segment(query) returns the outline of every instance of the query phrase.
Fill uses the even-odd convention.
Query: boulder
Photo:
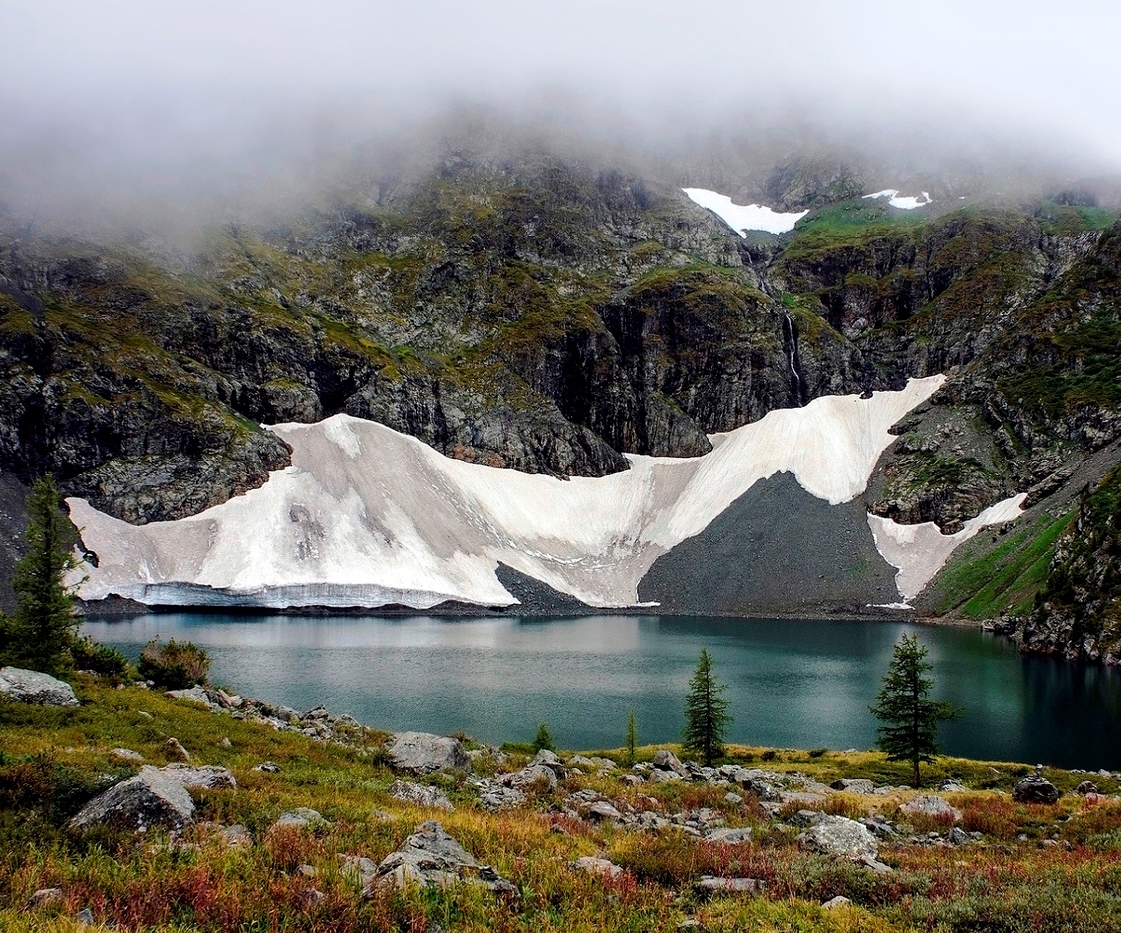
[[[64,894],[62,888],[55,887],[36,890],[30,897],[27,904],[28,908],[37,908],[59,903],[63,900]]]
[[[1053,804],[1059,800],[1061,794],[1057,787],[1037,773],[1024,777],[1015,783],[1012,793],[1012,797],[1015,802]]]
[[[110,753],[113,758],[130,763],[141,764],[144,762],[144,757],[140,754],[132,750],[125,748],[113,748]]]
[[[424,887],[432,886],[443,887],[461,882],[480,885],[499,893],[517,895],[517,889],[488,866],[480,865],[437,821],[427,821],[406,840],[399,849],[385,858],[378,867],[376,877],[390,880],[398,887],[405,887],[411,883]]]
[[[753,832],[751,827],[734,828],[716,827],[705,832],[704,837],[706,841],[723,844],[739,844],[751,841]]]
[[[569,863],[572,869],[610,878],[616,878],[623,874],[624,869],[607,859],[586,856],[577,859]]]
[[[659,749],[655,754],[653,760],[653,765],[656,770],[669,771],[677,774],[683,778],[688,777],[688,771],[682,763],[673,753],[666,749]]]
[[[190,756],[178,739],[171,737],[164,744],[164,748],[168,758],[174,761],[187,762],[190,760]]]
[[[47,674],[13,667],[5,667],[0,670],[0,693],[7,695],[11,699],[18,702],[59,707],[75,707],[80,705],[70,685]]]
[[[217,693],[199,685],[195,685],[190,688],[166,691],[164,695],[169,698],[196,703],[212,709],[220,708],[219,698]]]
[[[827,910],[850,906],[852,903],[850,899],[842,895],[838,895],[820,904],[821,908]]]
[[[908,817],[923,816],[946,822],[955,823],[960,822],[962,818],[961,812],[948,803],[944,798],[936,795],[921,795],[900,805],[897,812]]]
[[[541,785],[551,790],[557,786],[558,781],[556,772],[548,766],[531,764],[520,771],[502,776],[501,781],[508,786],[521,789],[536,785]]]
[[[208,766],[194,767],[182,764],[172,764],[160,769],[162,774],[179,783],[188,790],[195,789],[236,789],[238,785],[230,769],[218,766]]]
[[[831,783],[830,787],[835,790],[845,791],[858,794],[873,794],[875,791],[875,785],[873,781],[866,779],[852,779],[842,778]]]
[[[666,783],[683,781],[685,778],[676,772],[668,770],[655,769],[650,772],[647,780],[651,783]]]
[[[526,798],[524,793],[517,788],[505,786],[501,782],[487,779],[483,779],[476,782],[479,793],[479,806],[488,811],[493,812],[517,806],[524,802]]]
[[[454,806],[444,793],[437,788],[412,782],[399,780],[389,787],[389,794],[396,799],[422,806],[437,808],[447,811],[455,810]]]
[[[252,770],[263,773],[279,773],[281,770],[277,764],[271,761],[266,761],[254,767]]]
[[[587,814],[588,819],[595,822],[612,822],[622,820],[622,815],[618,809],[609,802],[604,800],[600,800],[593,803],[588,807]]]
[[[395,733],[389,749],[391,765],[397,769],[419,774],[424,774],[446,769],[466,771],[472,770],[470,760],[461,742],[454,738],[418,732]]]
[[[285,811],[272,825],[271,829],[284,828],[312,828],[320,826],[328,826],[333,825],[317,811],[311,808],[299,807],[291,811]]]
[[[764,880],[741,877],[725,877],[703,876],[695,885],[696,890],[704,894],[741,894],[756,895],[761,894],[765,891],[766,885]]]
[[[820,814],[809,828],[797,837],[798,844],[805,850],[829,856],[853,859],[867,858],[875,861],[878,854],[878,844],[875,837],[863,824],[844,817]]]
[[[183,784],[151,766],[144,766],[138,775],[117,784],[89,802],[70,822],[71,828],[80,829],[103,825],[126,829],[141,833],[156,827],[171,830],[179,830],[194,821],[194,804]]]
[[[1075,793],[1082,795],[1099,793],[1099,788],[1093,781],[1087,780],[1083,780],[1075,789]]]

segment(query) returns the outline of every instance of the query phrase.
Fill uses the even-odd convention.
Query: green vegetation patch
[[[1072,520],[1073,512],[1067,512],[1057,516],[1045,513],[1029,525],[1006,535],[994,546],[988,535],[978,536],[956,550],[948,563],[931,584],[927,594],[937,615],[955,614],[970,619],[992,619],[1004,613],[1022,615],[1031,609],[1036,595],[1046,580],[1049,565],[1059,539]]]

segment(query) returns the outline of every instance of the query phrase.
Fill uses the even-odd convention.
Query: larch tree
[[[701,755],[706,766],[711,766],[714,761],[725,754],[724,742],[727,729],[733,718],[727,712],[728,703],[724,697],[725,686],[717,681],[712,672],[712,663],[707,649],[703,649],[692,678],[685,705],[684,750]]]

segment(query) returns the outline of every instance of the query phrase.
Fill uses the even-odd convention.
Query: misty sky
[[[46,179],[51,165],[116,160],[125,150],[134,161],[169,153],[216,164],[257,147],[265,156],[281,137],[345,138],[355,112],[374,122],[437,111],[451,98],[532,101],[563,90],[626,113],[704,113],[717,122],[723,110],[754,102],[795,98],[841,120],[931,113],[951,122],[958,111],[980,125],[999,124],[1121,168],[1121,120],[1117,119],[1116,39],[1121,33],[1121,7],[1103,0],[887,2],[883,0],[744,0],[740,2],[641,0],[522,0],[416,0],[394,3],[372,0],[0,0],[0,160],[0,178],[21,159]]]

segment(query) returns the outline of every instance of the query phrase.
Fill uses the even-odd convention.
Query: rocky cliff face
[[[381,422],[457,459],[559,476],[600,476],[628,469],[625,453],[691,457],[710,450],[708,437],[824,395],[900,388],[909,377],[948,372],[944,389],[897,428],[900,439],[881,461],[864,503],[872,512],[903,522],[935,521],[947,532],[1018,490],[1040,503],[1069,481],[1083,458],[1121,436],[1121,397],[1116,350],[1121,334],[1121,226],[1104,229],[1106,212],[1067,197],[1027,207],[941,204],[908,214],[862,198],[862,173],[835,159],[790,159],[778,165],[758,188],[776,208],[813,208],[791,235],[742,240],[672,186],[536,151],[507,158],[455,150],[427,168],[382,179],[363,196],[268,227],[228,225],[181,255],[125,241],[109,246],[43,236],[9,219],[0,223],[0,358],[8,375],[0,386],[0,471],[18,480],[53,470],[64,490],[132,523],[184,517],[253,487],[290,460],[288,448],[261,423],[316,421],[340,412]]]

